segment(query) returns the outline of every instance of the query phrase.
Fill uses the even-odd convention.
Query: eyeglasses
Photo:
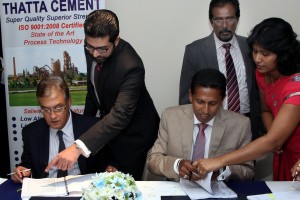
[[[237,19],[234,17],[230,17],[228,18],[219,18],[211,19],[213,20],[211,21],[217,25],[223,25],[221,24],[225,23],[229,25],[231,25],[235,23],[236,23]]]
[[[40,110],[43,114],[50,114],[48,115],[52,114],[52,112],[56,114],[62,113],[64,110],[65,108],[66,110],[66,106],[58,106],[60,107],[48,108],[44,108]]]
[[[112,42],[110,45],[111,46],[105,47],[92,47],[91,45],[87,44],[84,45],[85,49],[89,51],[89,53],[93,54],[95,50],[99,53],[106,53],[110,48],[113,44]]]

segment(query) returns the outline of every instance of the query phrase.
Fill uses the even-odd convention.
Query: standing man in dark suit
[[[147,165],[149,170],[156,175],[163,176],[171,180],[178,181],[180,178],[197,180],[198,170],[191,163],[200,159],[201,157],[194,156],[196,149],[203,147],[202,158],[208,158],[226,154],[242,147],[251,142],[251,136],[250,122],[249,118],[231,111],[224,110],[222,106],[222,102],[226,94],[226,80],[223,74],[215,69],[206,68],[199,71],[193,77],[189,93],[189,100],[193,103],[190,104],[167,108],[162,115],[159,130],[158,137],[153,147],[149,152],[147,160]],[[215,171],[214,174],[219,180],[227,179],[225,180],[251,180],[254,175],[254,171],[253,162],[246,162],[239,165],[232,165],[228,166],[222,171]],[[204,124],[207,126],[204,131],[205,136],[203,140],[197,140],[199,136],[199,124]],[[200,141],[201,146],[196,147],[198,141]],[[193,172],[197,175],[191,176]]]
[[[15,170],[16,173],[12,176],[12,180],[16,182],[22,182],[23,176],[28,176],[32,175],[33,178],[43,178],[45,175],[44,171],[49,162],[58,154],[59,148],[59,138],[57,133],[60,129],[63,133],[63,140],[66,147],[72,145],[77,138],[100,119],[81,115],[75,113],[70,110],[71,104],[71,98],[67,84],[60,76],[50,76],[41,80],[37,86],[36,95],[44,117],[24,127],[22,131],[23,147],[23,152],[21,158],[21,162]],[[78,160],[71,169],[69,169],[66,175],[74,175],[95,172],[92,171],[93,157],[87,159],[81,155]],[[55,167],[49,171],[49,177],[57,177],[58,171]],[[21,172],[21,170],[31,169],[31,171]]]
[[[93,154],[99,151],[106,145],[108,151],[106,152],[105,171],[114,171],[116,170],[131,174],[137,180],[141,180],[146,158],[147,152],[152,146],[157,136],[159,117],[152,100],[145,86],[145,70],[142,60],[131,45],[119,37],[119,22],[117,16],[112,11],[106,10],[96,10],[89,14],[86,19],[84,24],[85,40],[85,50],[87,62],[88,90],[87,94],[84,114],[94,116],[99,112],[102,119],[91,128],[77,140],[75,145],[61,153],[51,162],[47,169],[56,166],[60,169],[66,169],[71,167],[76,158],[81,153],[87,156],[91,153]],[[81,149],[77,154],[72,152],[76,146]]]
[[[189,103],[188,96],[188,91],[193,75],[199,70],[207,67],[217,69],[226,76],[226,62],[225,55],[226,51],[222,44],[231,44],[230,53],[232,57],[236,74],[238,84],[240,113],[250,117],[253,139],[258,138],[261,127],[260,106],[259,101],[258,90],[255,79],[254,72],[254,66],[250,56],[250,51],[245,37],[240,36],[235,34],[240,15],[239,0],[211,0],[209,8],[209,18],[213,31],[210,35],[204,38],[197,40],[186,46],[183,62],[180,81],[179,102],[180,105]],[[224,108],[228,110],[228,97],[231,93],[227,93],[223,103]]]

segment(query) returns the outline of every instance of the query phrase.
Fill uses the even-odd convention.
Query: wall
[[[178,104],[179,86],[179,81],[185,45],[195,40],[206,36],[212,31],[208,19],[208,9],[210,0],[128,0],[124,1],[116,0],[106,0],[106,8],[115,12],[118,16],[120,21],[121,37],[131,43],[144,61],[146,72],[146,84],[160,115],[164,108]],[[239,35],[247,36],[252,27],[265,18],[276,16],[281,17],[290,23],[293,27],[296,33],[300,33],[300,23],[297,23],[300,16],[299,8],[300,6],[300,1],[294,0],[288,0],[284,1],[280,0],[240,0],[241,16],[237,31]]]
[[[207,36],[212,30],[208,20],[208,9],[210,0],[128,0],[124,1],[116,0],[106,0],[106,8],[112,10],[118,15],[120,22],[120,36],[131,43],[144,61],[146,72],[146,84],[160,115],[165,107],[178,105],[179,83],[181,68],[185,45],[197,39]],[[281,17],[290,23],[293,27],[295,32],[300,34],[300,23],[297,23],[300,16],[299,10],[300,5],[300,1],[294,0],[240,0],[240,5],[241,15],[237,31],[239,35],[247,36],[252,27],[264,19],[270,17]],[[272,154],[269,154],[257,161],[257,170],[256,179],[272,180]]]

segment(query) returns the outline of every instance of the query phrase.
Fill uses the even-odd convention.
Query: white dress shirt
[[[69,118],[66,124],[62,129],[55,129],[50,127],[49,149],[49,163],[59,152],[58,153],[59,145],[59,139],[57,133],[58,130],[64,131],[63,132],[63,138],[65,145],[66,148],[74,144],[74,137],[72,120],[72,116],[70,110],[69,112]],[[79,167],[77,160],[70,171],[68,171],[68,175],[76,175],[81,174]],[[57,177],[57,169],[58,168],[54,167],[49,171],[49,178],[53,178]]]
[[[232,57],[234,64],[235,67],[238,84],[239,89],[240,107],[240,113],[249,113],[250,111],[250,103],[249,92],[247,87],[246,76],[246,71],[244,62],[242,54],[237,40],[235,36],[228,42],[224,42],[218,39],[216,35],[214,33],[214,37],[216,46],[217,58],[218,62],[219,70],[222,73],[227,77],[226,72],[226,64],[225,55],[226,49],[221,45],[230,43],[231,44],[230,53]],[[228,110],[228,106],[227,99],[228,94],[226,94],[226,96],[224,100],[223,101],[223,105],[224,109]]]

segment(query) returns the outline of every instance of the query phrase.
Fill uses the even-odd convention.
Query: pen
[[[30,171],[32,169],[26,169],[24,170],[19,171],[22,172],[20,173]],[[13,172],[8,174],[6,175],[13,175],[17,172]]]
[[[199,175],[194,172],[191,173],[199,178]]]

